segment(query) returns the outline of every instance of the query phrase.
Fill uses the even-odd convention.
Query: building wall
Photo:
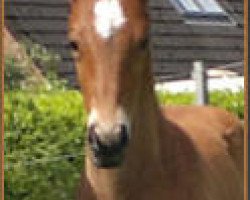
[[[189,25],[184,23],[184,19],[182,17],[175,9],[169,1],[163,0],[152,0],[150,4],[152,24],[152,42],[153,50],[152,54],[155,74],[159,75],[159,76],[171,74],[171,72],[178,75],[174,77],[185,77],[189,76],[192,69],[192,62],[195,60],[203,60],[208,67],[216,66],[238,61],[243,60],[243,45],[244,41],[243,34],[243,0],[231,0],[227,2],[223,0],[220,0],[221,5],[225,8],[228,13],[238,22],[237,26],[209,26]],[[242,71],[242,68],[237,70]]]
[[[227,12],[233,16],[238,23],[237,26],[205,26],[189,25],[185,24],[182,17],[174,8],[169,0],[150,0],[149,3],[150,14],[152,22],[151,28],[152,40],[152,62],[156,80],[189,78],[192,67],[192,62],[196,60],[204,60],[206,66],[211,67],[244,60],[243,59],[243,0],[230,0],[227,2],[224,0],[220,0],[221,4],[226,8]],[[75,71],[73,66],[73,62],[67,37],[67,19],[69,12],[68,0],[5,0],[5,5],[6,25],[18,38],[27,37],[36,43],[39,43],[47,47],[60,54],[62,58],[62,62],[58,68],[59,75],[67,78],[71,81],[72,85],[76,85]],[[236,69],[242,73],[244,69]]]

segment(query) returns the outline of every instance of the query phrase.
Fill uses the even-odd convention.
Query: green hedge
[[[82,106],[82,98],[78,91],[66,91],[29,92],[13,91],[5,94],[5,178],[5,200],[74,200],[75,189],[79,179],[79,173],[83,167],[83,148],[84,134],[86,127],[83,125],[86,120],[86,114]],[[213,92],[211,96],[212,104],[220,106],[228,109],[243,117],[243,91],[235,94],[228,91],[222,92]],[[174,95],[166,92],[158,94],[160,102],[167,104],[191,104],[194,100],[194,95],[187,93]]]
[[[224,108],[229,111],[234,113],[240,117],[242,120],[244,117],[244,90],[242,89],[238,92],[233,92],[229,90],[219,91],[212,91],[209,95],[209,101],[211,105],[220,107]],[[185,92],[183,93],[178,93],[174,94],[167,92],[158,92],[157,95],[160,102],[164,104],[171,104],[182,105],[180,104],[186,105],[191,104],[195,102],[195,97],[194,93]]]
[[[64,92],[49,92],[36,94],[20,92],[12,92],[5,94],[5,193],[5,200],[66,200],[73,199],[77,182],[79,177],[79,173],[83,166],[83,139],[85,127],[82,125],[86,115],[83,112],[81,95],[77,92],[72,91]]]

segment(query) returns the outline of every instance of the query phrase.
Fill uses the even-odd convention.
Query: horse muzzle
[[[117,124],[112,127],[113,128],[107,129],[106,129],[97,124],[93,124],[95,125],[91,125],[88,129],[88,143],[92,152],[93,157],[92,157],[94,165],[99,168],[112,168],[119,167],[122,163],[124,158],[124,154],[125,148],[128,144],[129,140],[128,126],[124,124]]]

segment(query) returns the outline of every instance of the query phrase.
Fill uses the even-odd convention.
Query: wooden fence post
[[[196,90],[196,104],[200,105],[204,105],[208,104],[208,97],[207,80],[206,71],[204,65],[205,64],[201,61],[195,61],[193,64],[193,71],[192,75],[195,82]]]

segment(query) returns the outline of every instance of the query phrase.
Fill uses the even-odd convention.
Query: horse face
[[[133,99],[136,99],[137,88],[139,88],[144,65],[148,60],[148,53],[147,49],[148,39],[148,23],[144,0],[139,1],[129,0],[72,0],[71,5],[71,13],[69,21],[69,34],[71,41],[71,45],[74,51],[78,78],[85,97],[85,102],[87,110],[89,114],[88,127],[88,148],[92,154],[93,160],[97,167],[117,167],[122,163],[125,148],[128,144],[131,132],[131,119],[133,111]]]

